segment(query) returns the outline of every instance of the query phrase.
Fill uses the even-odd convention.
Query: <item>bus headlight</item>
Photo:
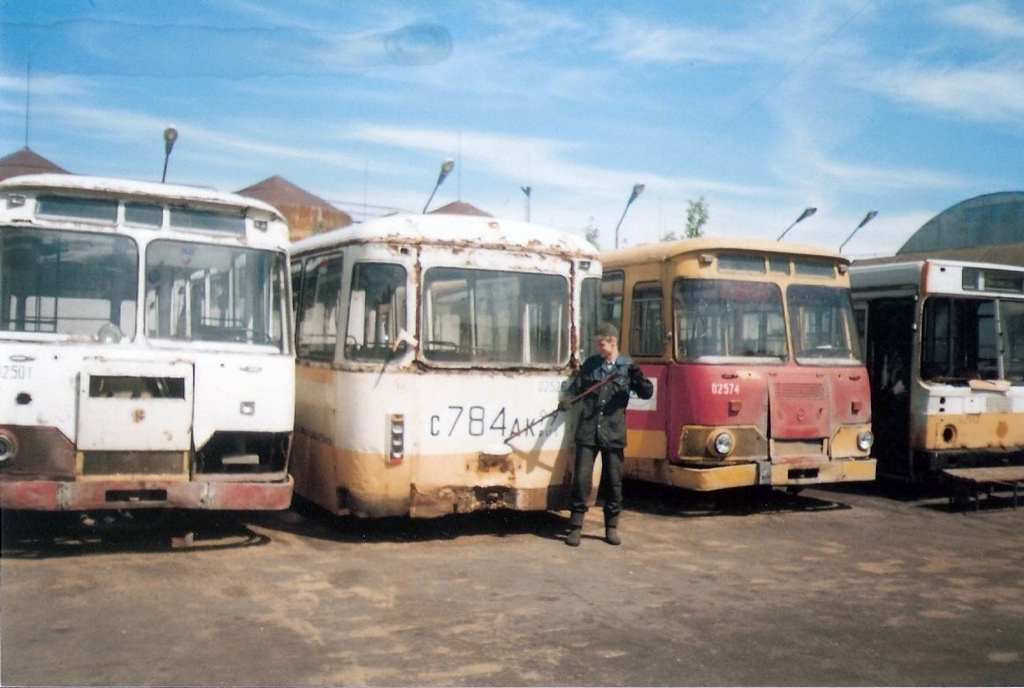
[[[110,344],[120,342],[123,338],[123,333],[118,326],[110,322],[106,322],[98,331],[97,336],[98,342]]]
[[[873,444],[873,432],[866,430],[859,433],[856,439],[856,443],[859,450],[866,452],[870,450]]]
[[[709,445],[711,452],[718,457],[724,457],[730,454],[734,447],[734,439],[730,432],[722,431],[713,436],[712,440]]]
[[[18,447],[16,438],[11,434],[6,431],[0,431],[0,463],[3,463],[15,457]]]

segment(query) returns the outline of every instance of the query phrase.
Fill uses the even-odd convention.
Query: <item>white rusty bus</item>
[[[432,214],[386,217],[297,241],[291,251],[296,320],[297,384],[296,431],[291,461],[296,493],[338,515],[427,517],[495,508],[526,510],[567,508],[573,446],[562,415],[542,417],[557,405],[559,390],[593,330],[598,308],[600,265],[595,248],[580,238],[531,224],[476,216]]]
[[[290,504],[292,485],[286,466],[294,412],[294,357],[292,349],[286,222],[274,208],[256,200],[199,188],[60,174],[17,177],[0,182],[0,508],[45,511],[81,511],[157,508],[230,509],[284,509]]]
[[[872,443],[870,393],[854,327],[846,259],[835,252],[787,243],[709,237],[637,246],[603,253],[602,316],[620,327],[621,347],[656,385],[655,395],[648,401],[634,400],[628,408],[624,476],[701,491],[760,486],[783,486],[795,492],[806,485],[875,479],[875,461],[869,457]]]
[[[854,302],[871,382],[879,472],[889,477],[920,481],[936,477],[944,470],[978,467],[1024,466],[1024,268],[946,259],[897,257],[855,262],[850,271]]]

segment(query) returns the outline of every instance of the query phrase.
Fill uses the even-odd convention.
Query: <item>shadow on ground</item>
[[[804,493],[793,493],[785,490],[762,487],[736,488],[711,492],[700,492],[639,481],[626,481],[624,485],[624,502],[627,509],[658,515],[692,518],[731,516],[749,516],[754,514],[808,512],[849,509],[848,505],[836,501],[821,499],[820,493],[814,496]]]
[[[880,478],[873,481],[854,482],[820,485],[815,488],[837,494],[852,494],[874,496],[906,503],[948,498],[949,492],[949,486],[935,481],[924,483],[913,483],[903,480]]]
[[[515,535],[530,534],[543,538],[556,539],[564,534],[569,519],[556,512],[522,512],[503,509],[448,515],[435,518],[417,519],[408,517],[362,518],[351,516],[337,516],[297,496],[288,512],[251,514],[247,521],[255,526],[324,540],[355,543],[390,543],[450,540],[461,537],[486,536],[501,538]]]
[[[258,546],[270,542],[269,538],[252,530],[234,513],[216,513],[162,510],[145,510],[134,512],[106,512],[84,516],[79,514],[5,511],[0,516],[2,539],[0,543],[0,558],[41,558],[133,552],[183,552]]]
[[[478,536],[503,537],[527,534],[551,540],[563,540],[568,528],[568,511],[521,512],[509,510],[483,511],[424,519],[397,517],[369,519],[350,516],[336,516],[296,495],[289,512],[252,514],[247,521],[255,526],[333,542],[366,543],[420,542]],[[626,481],[624,488],[624,510],[676,517],[743,516],[764,513],[786,513],[846,509],[851,508],[840,502],[777,490],[731,490],[714,493],[700,493],[635,481]],[[591,508],[592,516],[600,519],[601,505]]]
[[[920,483],[881,478],[875,481],[820,486],[817,490],[839,495],[844,494],[874,496],[937,512],[958,513],[1024,508],[1024,493],[1014,496],[1011,488],[987,485],[982,483],[975,492],[965,492],[963,488],[957,491],[951,483],[938,479]]]

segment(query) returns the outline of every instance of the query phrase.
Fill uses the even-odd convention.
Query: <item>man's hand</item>
[[[628,369],[629,382],[629,386],[632,391],[636,393],[638,398],[646,400],[652,398],[654,389],[653,384],[643,373],[639,366],[631,362]]]

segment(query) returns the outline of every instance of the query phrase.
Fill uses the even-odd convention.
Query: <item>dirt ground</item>
[[[168,516],[163,520],[121,518],[87,527],[66,516],[3,513],[0,567],[0,683],[14,684],[541,685],[1018,685],[1024,681],[1024,510],[994,497],[976,511],[954,510],[942,496],[909,496],[879,485],[808,490],[796,497],[776,491],[749,503],[628,483],[620,548],[604,544],[600,512],[592,510],[579,549],[563,546],[568,514],[495,512],[422,521],[336,519],[308,509],[256,514]]]

